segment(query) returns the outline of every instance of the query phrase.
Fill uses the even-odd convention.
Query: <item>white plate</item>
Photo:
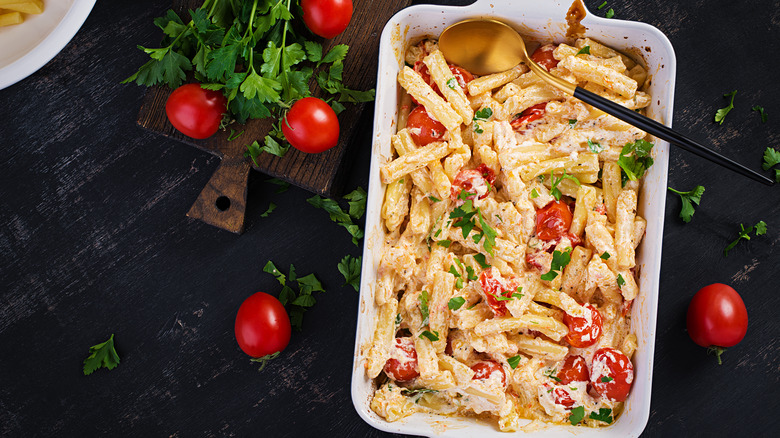
[[[96,0],[49,0],[44,2],[44,12],[40,14],[24,14],[25,20],[22,24],[4,27],[0,27],[0,89],[5,88],[25,78],[39,69],[60,52],[74,36],[86,19],[94,5]]]
[[[390,157],[390,138],[395,133],[399,90],[396,77],[403,64],[403,55],[407,41],[419,39],[424,36],[436,36],[448,25],[468,18],[481,17],[497,18],[513,25],[523,34],[539,41],[564,42],[567,26],[565,17],[572,0],[480,0],[465,7],[449,7],[418,5],[400,11],[387,23],[381,36],[371,164],[360,299],[351,390],[353,402],[360,416],[373,427],[389,432],[431,436],[474,437],[507,437],[488,422],[465,418],[418,414],[390,423],[374,413],[369,406],[375,387],[365,372],[365,356],[372,339],[377,310],[374,304],[374,287],[381,254],[383,236],[380,213],[385,188],[380,181],[379,167]],[[534,436],[621,437],[640,436],[649,418],[663,229],[669,146],[667,142],[655,140],[654,155],[655,162],[646,175],[640,196],[639,214],[648,221],[646,235],[638,251],[637,264],[640,270],[639,284],[641,292],[632,306],[632,327],[639,340],[639,346],[634,356],[635,380],[623,413],[615,424],[601,429],[566,426],[552,426],[530,434]],[[642,56],[648,68],[651,82],[648,92],[654,97],[647,114],[671,127],[676,68],[676,59],[670,42],[659,30],[647,24],[598,17],[589,13],[581,23],[588,29],[586,35],[619,50]]]

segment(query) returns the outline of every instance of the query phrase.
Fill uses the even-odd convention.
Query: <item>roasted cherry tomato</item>
[[[744,337],[747,331],[748,317],[745,305],[739,294],[732,287],[717,283],[701,288],[694,296],[689,305],[687,313],[687,327],[689,335],[696,344],[705,347],[710,347],[717,355],[719,363],[721,363],[720,354],[728,347],[738,344]]]
[[[507,279],[502,278],[500,272],[495,268],[492,267],[482,271],[479,276],[480,285],[486,298],[486,302],[493,311],[496,316],[503,316],[507,314],[506,304],[506,300],[500,300],[496,297],[512,298],[512,294],[519,293],[517,289],[518,285],[516,280],[511,278]]]
[[[413,139],[418,146],[424,146],[432,142],[442,140],[447,129],[439,122],[431,117],[423,106],[420,105],[413,109],[409,115],[407,123],[407,127]]]
[[[211,136],[218,130],[224,113],[226,113],[227,100],[221,92],[202,89],[199,84],[192,83],[183,85],[173,91],[166,101],[166,113],[169,120],[174,127],[185,135],[197,139],[203,139]]]
[[[621,402],[625,401],[629,392],[634,378],[633,365],[626,355],[620,351],[612,348],[601,348],[594,353],[591,368],[591,384],[598,394],[612,401]]]
[[[522,112],[515,118],[510,122],[512,128],[516,131],[523,129],[527,124],[531,122],[539,119],[543,117],[545,113],[547,102],[539,103],[528,108]]]
[[[271,295],[261,292],[257,292],[246,299],[241,305],[236,316],[235,325],[235,337],[241,349],[250,356],[257,358],[264,357],[281,351],[288,345],[291,334],[291,323],[286,311],[278,299]]]
[[[531,56],[531,59],[548,70],[548,71],[557,66],[559,61],[554,58],[553,53],[556,47],[555,45],[544,45],[536,49]]]
[[[537,237],[542,240],[554,240],[568,234],[569,229],[573,218],[570,207],[564,201],[552,201],[544,207],[537,210]]]
[[[557,376],[561,384],[567,384],[574,382],[582,381],[586,382],[589,380],[589,376],[587,364],[584,358],[578,355],[570,355],[566,357]]]
[[[565,313],[562,321],[569,327],[569,332],[564,339],[571,345],[578,348],[584,348],[595,344],[598,340],[602,333],[603,322],[600,313],[595,307],[590,304],[585,304],[583,309],[590,312],[591,318],[590,322],[585,318],[575,317]]]
[[[451,188],[451,199],[454,201],[460,200],[462,202],[467,199],[473,200],[476,198],[483,199],[489,195],[490,189],[495,182],[495,172],[490,168],[484,164],[480,164],[476,169],[464,169],[459,172],[453,182]],[[460,192],[465,192],[462,196]]]
[[[554,403],[570,408],[574,405],[574,401],[571,397],[569,392],[565,388],[559,387],[555,387],[553,390]]]
[[[455,65],[449,64],[449,68],[459,85],[463,90],[466,95],[468,95],[468,91],[467,84],[474,79],[474,76],[469,72],[461,67]],[[427,65],[421,61],[417,61],[413,68],[430,87],[438,94],[443,97],[443,95],[437,84],[431,78]],[[419,104],[413,97],[412,99],[415,103]]]
[[[319,153],[336,146],[338,142],[340,128],[337,116],[333,109],[321,99],[313,97],[306,97],[295,102],[285,116],[282,122],[282,132],[289,143],[295,148],[308,153]]]
[[[471,369],[475,372],[473,380],[485,380],[490,379],[497,373],[500,375],[502,386],[506,386],[507,377],[505,371],[501,365],[494,361],[487,360],[478,362],[471,366]]]
[[[396,338],[392,348],[391,357],[386,363],[384,367],[385,373],[392,379],[399,382],[405,382],[410,381],[419,376],[419,372],[417,362],[417,354],[414,345],[414,340],[410,337]]]
[[[353,5],[352,0],[301,0],[300,3],[303,13],[303,20],[307,27],[315,34],[324,38],[333,38],[341,33],[345,30],[351,19],[353,12]]]

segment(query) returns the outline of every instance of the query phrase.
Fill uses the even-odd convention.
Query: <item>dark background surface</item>
[[[166,0],[113,2],[100,1],[71,43],[40,71],[0,93],[0,436],[312,436],[383,436],[362,421],[353,408],[349,390],[358,294],[344,283],[336,264],[345,254],[360,255],[345,231],[304,201],[312,195],[294,187],[281,195],[256,171],[250,177],[246,233],[239,237],[185,217],[185,213],[218,165],[218,158],[142,130],[135,123],[144,89],[119,83],[145,61],[136,44],[155,46],[162,35],[151,22],[170,6]],[[651,414],[645,433],[649,436],[700,436],[773,435],[780,425],[780,348],[777,310],[780,306],[776,268],[780,260],[780,189],[760,186],[681,151],[671,151],[669,185],[685,191],[702,184],[707,190],[690,225],[679,220],[680,198],[668,195]],[[780,147],[780,89],[776,84],[780,61],[780,1],[610,1],[607,9],[595,10],[602,0],[585,2],[599,16],[614,7],[616,18],[646,22],[659,28],[674,44],[678,61],[674,126],[726,155],[758,170],[765,146]],[[233,333],[234,316],[242,300],[259,289],[278,295],[279,284],[261,268],[270,259],[283,268],[293,263],[300,274],[316,273],[326,288],[281,357],[260,373],[236,345]],[[751,318],[746,339],[726,353],[721,366],[687,338],[684,319],[688,302],[699,288],[716,281],[731,284],[741,293]],[[100,370],[85,378],[80,368],[90,346],[103,341],[113,332],[122,362],[114,371]],[[371,113],[366,112],[362,130],[353,137],[354,162],[344,189],[367,186]],[[736,237],[740,222],[750,226],[762,219],[768,224],[768,234],[739,244],[726,259],[721,250]],[[733,109],[722,126],[712,122],[715,111],[728,103],[721,94],[739,89]],[[770,119],[763,125],[752,105],[763,105]],[[260,217],[271,201],[279,206],[268,218]]]

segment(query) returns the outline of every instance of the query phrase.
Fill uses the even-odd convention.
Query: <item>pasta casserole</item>
[[[393,154],[380,169],[385,191],[381,214],[385,235],[373,298],[378,310],[373,339],[366,357],[366,373],[377,385],[369,407],[389,422],[420,412],[478,417],[494,423],[501,432],[536,427],[543,422],[597,427],[609,425],[620,415],[635,376],[631,359],[638,342],[631,330],[631,304],[639,292],[635,252],[645,232],[646,221],[636,213],[640,180],[653,161],[646,133],[558,91],[521,65],[505,72],[477,77],[460,67],[448,64],[432,39],[408,47],[398,81],[402,88],[397,132],[392,138]],[[572,44],[541,45],[531,57],[555,75],[639,112],[650,104],[650,96],[643,91],[648,72],[628,56],[585,37]]]

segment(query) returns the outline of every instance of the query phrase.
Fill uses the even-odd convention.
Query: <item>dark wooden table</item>
[[[187,210],[218,164],[216,157],[144,131],[135,124],[144,89],[119,83],[144,61],[135,44],[156,45],[161,37],[151,20],[164,13],[170,1],[99,2],[72,42],[39,72],[0,92],[0,405],[0,436],[357,436],[383,436],[363,422],[353,409],[349,387],[358,301],[356,292],[343,284],[336,265],[345,254],[360,255],[345,231],[304,201],[311,194],[295,188],[279,195],[260,173],[251,173],[247,211],[248,231],[241,237],[184,217]],[[679,220],[680,198],[668,195],[651,414],[645,431],[647,436],[768,436],[780,427],[780,334],[777,266],[780,262],[780,187],[767,188],[729,173],[681,151],[672,150],[669,181],[672,187],[688,190],[701,183],[707,190],[691,224]],[[780,37],[780,1],[765,0],[747,3],[728,0],[679,2],[610,0],[616,18],[641,21],[657,26],[673,41],[678,61],[674,125],[724,154],[759,170],[765,146],[780,147]],[[233,333],[234,316],[242,300],[258,289],[278,294],[279,284],[261,269],[268,259],[283,267],[294,264],[300,274],[315,273],[327,287],[284,353],[260,374],[236,345]],[[723,366],[690,341],[684,327],[688,301],[701,286],[716,282],[730,283],[742,294],[751,318],[746,339],[725,354]],[[122,362],[117,369],[83,376],[80,368],[90,346],[104,340],[114,332]],[[345,189],[367,185],[371,113],[353,139],[355,159]],[[721,250],[736,237],[739,224],[753,224],[762,219],[768,224],[768,234],[742,243],[725,259]],[[721,126],[712,122],[715,111],[727,103],[722,94],[737,89],[734,109]],[[770,119],[763,125],[752,105],[763,105]],[[588,0],[587,5],[600,16],[607,11],[595,9],[603,0]],[[260,217],[271,201],[279,206],[269,217]]]

